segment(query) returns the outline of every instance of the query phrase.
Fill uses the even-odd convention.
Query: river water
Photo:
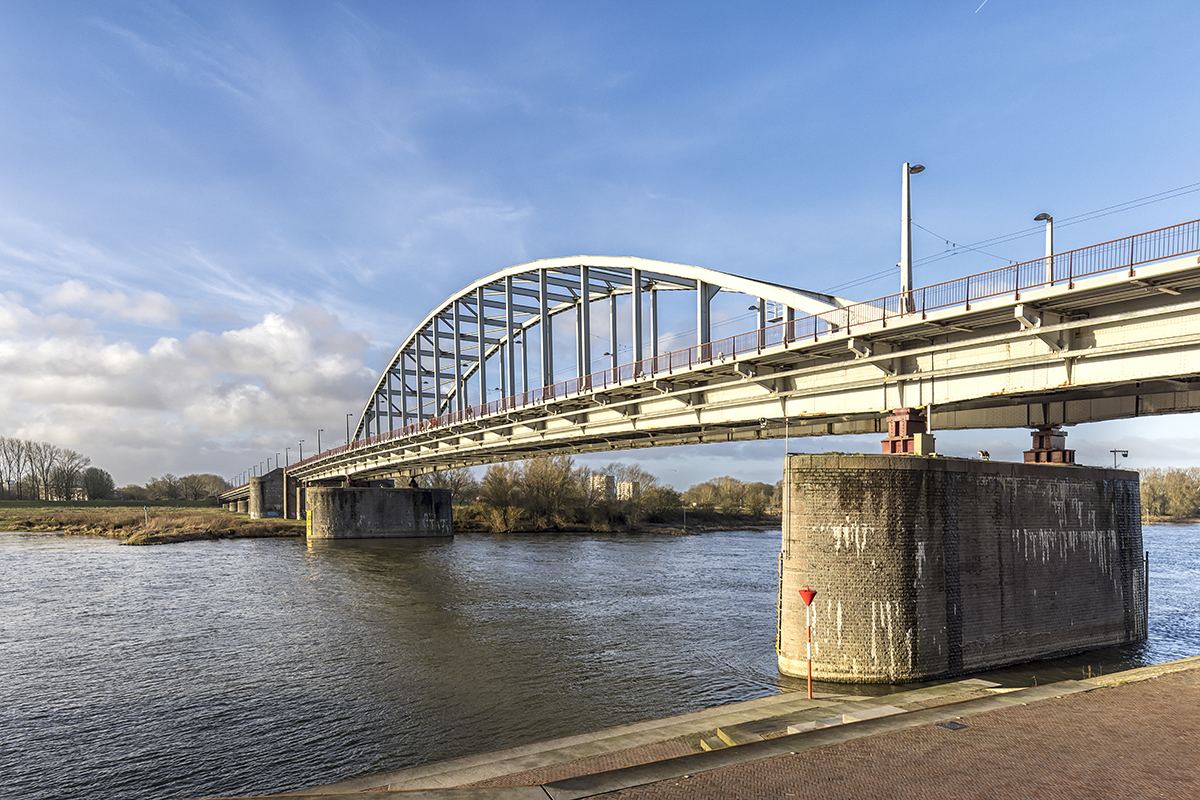
[[[695,535],[460,536],[450,541],[305,542],[298,540],[221,541],[134,548],[107,539],[39,534],[0,534],[0,798],[176,798],[276,792],[801,688],[776,671],[774,647],[778,532],[729,532]],[[1151,560],[1151,639],[1145,644],[993,673],[993,679],[1020,686],[1185,657],[1200,652],[1200,604],[1194,592],[1200,572],[1200,526],[1159,526],[1143,529]]]

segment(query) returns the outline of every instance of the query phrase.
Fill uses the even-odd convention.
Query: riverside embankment
[[[1129,797],[1193,798],[1200,795],[1200,763],[1193,757],[1200,740],[1200,657],[1103,676],[1019,689],[977,679],[948,682],[871,698],[819,694],[812,700],[797,692],[355,780],[288,794],[296,800],[315,800],[332,795],[381,800],[399,791],[429,800],[516,800],[606,798],[685,800],[795,796],[815,800],[848,800],[866,797],[928,798]]]
[[[304,522],[276,517],[251,519],[247,515],[195,503],[181,506],[160,502],[151,504],[105,501],[82,503],[44,503],[36,501],[0,501],[0,532],[21,531],[103,536],[120,540],[129,545],[165,544],[199,540],[304,536]],[[711,513],[695,516],[688,525],[644,522],[631,529],[619,526],[609,531],[583,525],[568,525],[557,528],[517,527],[511,534],[590,534],[627,533],[676,535],[734,530],[779,530],[779,518],[768,515],[752,518]],[[475,519],[455,523],[454,533],[494,533],[487,526]]]
[[[276,518],[256,520],[212,507],[100,503],[79,504],[65,503],[44,504],[15,501],[0,502],[0,532],[27,531],[110,537],[131,545],[163,544],[202,539],[262,538],[304,535],[303,522]]]

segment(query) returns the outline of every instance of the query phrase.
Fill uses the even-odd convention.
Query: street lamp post
[[[1117,458],[1119,454],[1123,458],[1129,455],[1129,450],[1113,449],[1109,451],[1113,454],[1114,464],[1114,470],[1117,466]]]
[[[303,461],[303,450],[302,446],[305,440],[301,439],[298,443],[299,454],[298,461]]]
[[[346,442],[348,446],[350,442],[350,419],[353,413],[346,413]]]
[[[1054,281],[1053,272],[1053,217],[1047,213],[1041,213],[1035,217],[1035,221],[1045,221],[1046,225],[1045,266],[1045,280],[1047,284],[1052,285]]]
[[[285,467],[290,467],[290,447],[285,447]]]
[[[901,252],[900,272],[901,292],[904,297],[905,312],[911,313],[916,310],[913,304],[912,292],[913,286],[911,228],[911,201],[910,176],[924,171],[925,167],[919,164],[911,165],[906,161],[902,168],[902,207]]]
[[[322,452],[321,449],[320,439],[323,429],[318,429],[317,435],[317,439],[318,453]]]

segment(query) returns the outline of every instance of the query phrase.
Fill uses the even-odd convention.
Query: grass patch
[[[52,503],[25,501],[0,501],[0,531],[58,532],[70,535],[97,535],[120,539],[126,544],[135,545],[159,544],[200,539],[257,538],[304,535],[304,521],[273,518],[255,520],[223,509],[199,506],[153,505],[146,503],[123,503],[119,505],[98,505],[115,501],[98,501],[91,503]]]

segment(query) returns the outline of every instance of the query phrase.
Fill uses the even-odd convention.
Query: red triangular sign
[[[807,586],[799,592],[806,606],[811,605],[812,601],[815,597],[817,593],[815,590],[812,590]]]

